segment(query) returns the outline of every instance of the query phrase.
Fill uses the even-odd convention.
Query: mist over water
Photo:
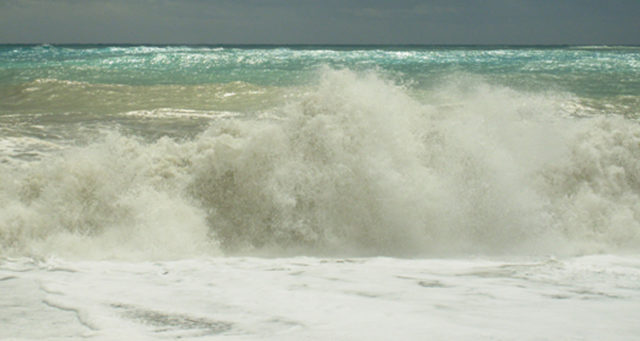
[[[226,83],[151,85],[97,83],[44,78],[2,87],[10,100],[3,103],[0,145],[0,255],[61,256],[73,258],[175,259],[202,255],[254,255],[449,256],[475,254],[508,254],[521,255],[637,252],[640,245],[640,127],[636,120],[638,99],[630,95],[586,96],[551,88],[527,87],[470,72],[454,72],[433,81],[401,79],[394,70],[363,69],[356,67],[315,66],[307,72],[303,83],[269,84],[241,81]]]

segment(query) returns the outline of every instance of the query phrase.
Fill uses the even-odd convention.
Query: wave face
[[[596,97],[581,97],[566,91],[530,91],[499,84],[472,73],[455,73],[433,86],[398,83],[396,75],[378,70],[360,71],[322,67],[313,71],[313,81],[274,88],[241,83],[194,85],[188,91],[207,89],[204,102],[190,107],[186,100],[172,108],[166,102],[153,109],[148,101],[162,91],[176,98],[186,90],[159,85],[133,89],[124,98],[138,98],[143,105],[124,104],[122,109],[107,113],[93,107],[85,113],[48,113],[30,106],[23,111],[5,109],[2,116],[0,179],[0,255],[64,256],[82,258],[179,258],[213,254],[278,255],[304,254],[422,256],[472,254],[574,254],[640,251],[640,128],[627,101],[617,107]],[[240,109],[222,107],[224,94],[231,93],[247,100],[257,93],[269,99],[263,107],[255,101]],[[50,91],[102,91],[118,97],[104,88],[132,85],[58,84],[56,80]]]

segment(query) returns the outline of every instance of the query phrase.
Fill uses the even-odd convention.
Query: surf
[[[442,256],[480,254],[538,255],[637,252],[640,239],[640,167],[640,128],[635,120],[616,115],[581,115],[565,109],[577,99],[570,94],[522,91],[489,83],[480,78],[460,76],[433,88],[418,90],[375,71],[362,72],[321,67],[311,88],[260,115],[229,115],[212,120],[203,131],[187,138],[146,139],[107,127],[100,128],[99,139],[46,152],[34,159],[0,164],[0,243],[3,257],[19,255],[101,259],[177,259],[203,255],[241,255]]]

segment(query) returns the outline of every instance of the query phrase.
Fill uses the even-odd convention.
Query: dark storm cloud
[[[84,42],[93,43],[298,43],[489,44],[640,44],[640,0],[601,0],[451,0],[447,1],[377,0],[329,0],[323,1],[301,0],[94,0],[0,0],[0,42],[9,43],[45,42],[72,43]]]

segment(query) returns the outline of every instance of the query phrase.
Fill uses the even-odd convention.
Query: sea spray
[[[464,253],[563,254],[635,251],[640,244],[640,128],[636,121],[615,116],[578,117],[564,109],[571,96],[528,92],[463,78],[441,84],[421,96],[374,73],[324,68],[318,72],[318,80],[311,91],[300,93],[265,116],[240,115],[214,120],[205,131],[190,139],[143,139],[109,130],[100,141],[48,154],[38,160],[4,164],[0,181],[0,243],[3,255],[57,255],[98,258],[177,258],[208,254],[262,254],[391,255],[395,256],[452,255]]]
[[[73,148],[38,162],[29,163],[20,169],[7,170],[3,178],[1,219],[3,250],[12,254],[26,253],[35,255],[58,254],[73,257],[108,258],[172,258],[195,254],[215,252],[215,242],[207,238],[207,227],[204,221],[204,216],[197,206],[180,196],[179,181],[172,181],[172,172],[179,171],[172,164],[180,161],[173,158],[168,148],[162,148],[163,140],[149,146],[112,132],[101,142],[84,147]],[[158,159],[158,152],[163,153],[162,159]]]

